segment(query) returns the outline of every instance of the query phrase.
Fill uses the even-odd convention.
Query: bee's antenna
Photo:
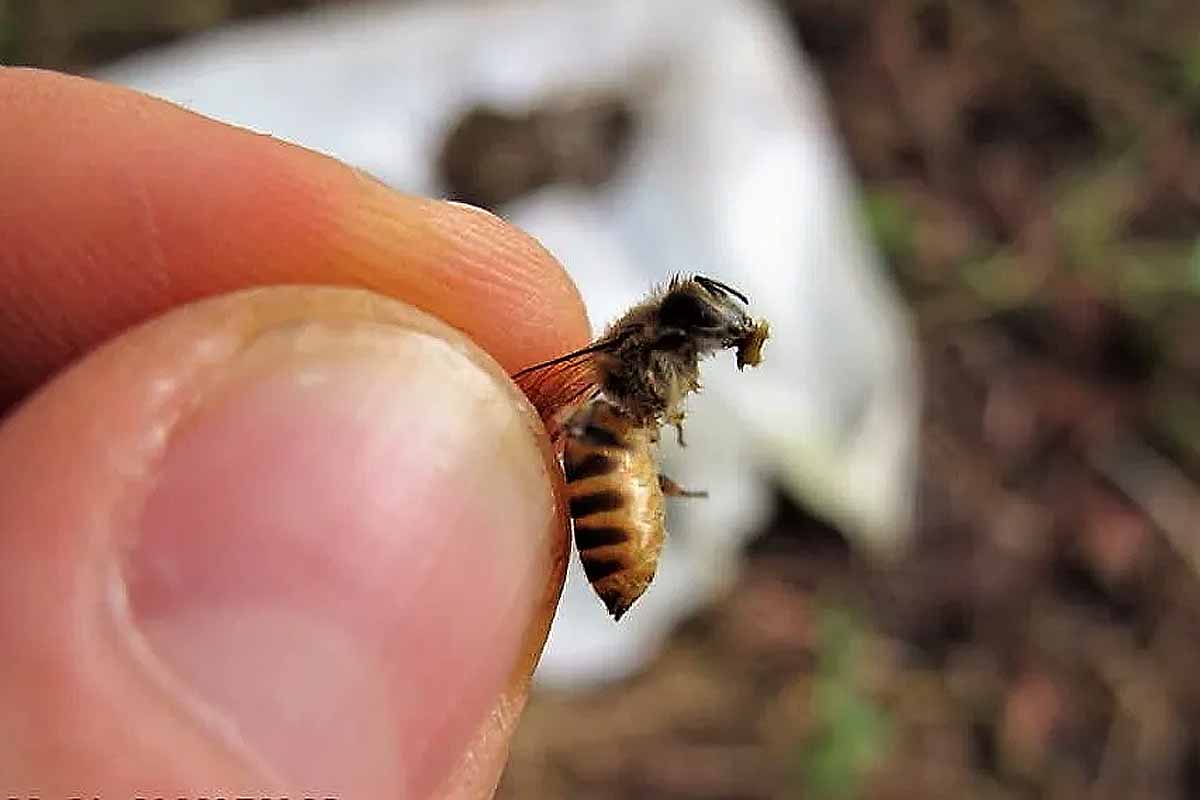
[[[725,294],[734,296],[744,304],[749,304],[749,300],[744,294],[728,285],[716,280],[704,276],[696,275],[694,280],[711,293],[716,294]]]

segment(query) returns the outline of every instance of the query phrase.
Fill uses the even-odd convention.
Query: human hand
[[[51,73],[0,68],[0,411],[0,651],[0,790],[11,796],[490,797],[563,581],[566,541],[555,467],[539,423],[505,373],[574,348],[587,339],[587,323],[576,290],[555,261],[531,239],[482,211],[400,196],[344,165],[279,141],[225,126],[129,91]]]

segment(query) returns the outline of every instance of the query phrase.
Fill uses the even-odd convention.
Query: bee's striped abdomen
[[[564,469],[577,550],[589,582],[617,620],[644,591],[654,576],[663,540],[663,500],[647,431],[635,427],[608,402],[597,400],[580,412],[581,420],[570,430],[564,450]]]

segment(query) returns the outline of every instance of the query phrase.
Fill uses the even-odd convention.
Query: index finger
[[[320,284],[362,287],[406,301],[463,330],[510,371],[573,349],[587,340],[588,324],[576,288],[559,264],[535,240],[483,210],[397,194],[359,171],[303,148],[217,122],[132,91],[84,79],[35,70],[0,67],[0,242],[0,410],[12,403],[76,356],[124,329],[175,306],[197,299],[257,285]]]

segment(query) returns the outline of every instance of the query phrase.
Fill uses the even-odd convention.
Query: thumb
[[[561,585],[565,548],[561,511],[554,499],[551,458],[536,417],[497,366],[455,331],[399,303],[352,290],[281,288],[233,294],[174,312],[116,340],[46,386],[0,425],[0,650],[0,782],[9,794],[128,796],[142,794],[189,796],[490,797]]]

